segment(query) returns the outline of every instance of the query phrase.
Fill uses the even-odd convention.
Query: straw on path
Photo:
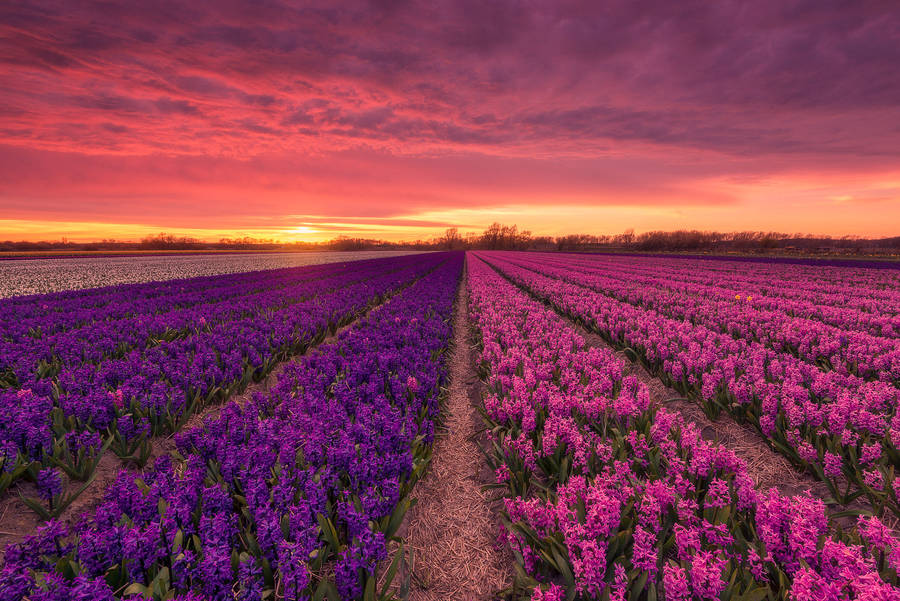
[[[435,442],[432,462],[425,477],[417,483],[413,492],[419,503],[410,510],[405,526],[405,543],[413,552],[413,571],[409,598],[413,601],[449,600],[476,601],[492,599],[494,593],[510,585],[512,560],[508,550],[496,544],[500,524],[497,512],[499,502],[481,490],[481,485],[489,482],[490,473],[476,441],[483,425],[474,403],[480,402],[479,381],[475,372],[469,338],[467,299],[464,273],[458,294],[454,317],[454,340],[451,358],[449,392],[443,408],[443,432],[439,434]]]

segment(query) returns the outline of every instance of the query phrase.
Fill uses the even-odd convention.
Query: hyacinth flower
[[[91,474],[87,481],[73,492],[65,493],[63,489],[63,479],[59,470],[55,468],[44,468],[37,472],[35,483],[39,498],[27,497],[21,494],[19,496],[23,503],[43,519],[47,520],[58,516],[90,485],[96,473]]]
[[[0,440],[3,468],[0,477],[0,493],[20,478],[29,476],[33,479],[38,468],[46,454],[50,452],[53,442],[53,431],[50,416],[52,404],[49,400],[29,389],[13,390],[0,390],[0,406],[10,409],[0,413]]]
[[[16,446],[8,441],[4,441],[0,446],[0,494],[4,493],[14,482],[25,475],[28,469],[29,462],[23,460],[20,452]]]
[[[93,289],[89,295],[54,294],[30,298],[31,304],[15,299],[0,300],[0,313],[11,313],[17,320],[8,330],[8,340],[0,344],[1,365],[14,365],[16,372],[27,379],[28,375],[20,364],[19,357],[38,357],[46,361],[61,360],[67,364],[90,357],[119,356],[128,350],[175,340],[192,331],[202,330],[238,318],[251,316],[272,307],[283,307],[315,296],[354,281],[363,280],[379,270],[379,265],[391,269],[401,265],[403,261],[375,260],[349,264],[335,264],[222,276],[121,287]],[[24,327],[45,332],[36,342],[21,334]],[[77,306],[86,295],[100,303],[88,308]],[[34,309],[46,305],[47,310],[38,310]],[[46,301],[39,304],[34,299]]]
[[[130,463],[139,467],[144,467],[151,454],[150,438],[152,433],[151,425],[146,418],[139,418],[135,421],[135,414],[123,414],[110,425],[111,435],[111,450],[126,464]]]
[[[101,438],[99,432],[68,432],[55,443],[53,453],[48,456],[50,463],[59,468],[70,478],[75,480],[86,481],[93,475],[103,454],[110,446],[113,441],[112,437]]]
[[[807,310],[793,302],[782,302],[778,296],[763,296],[739,293],[731,295],[734,287],[756,286],[741,279],[733,283],[719,277],[696,280],[682,273],[656,271],[653,262],[634,265],[638,269],[629,269],[588,261],[563,262],[554,257],[549,263],[560,268],[553,273],[564,278],[567,268],[575,267],[593,289],[612,293],[616,298],[650,308],[676,319],[687,319],[696,324],[702,324],[740,338],[755,339],[777,350],[783,350],[827,370],[837,369],[870,379],[898,380],[900,372],[891,371],[900,350],[896,336],[881,336],[852,329],[853,324],[842,320],[821,322],[819,312]],[[515,261],[520,265],[528,265],[532,262]],[[612,279],[627,273],[626,279]],[[842,301],[841,312],[847,312]]]
[[[620,257],[540,255],[541,264],[562,267],[573,267],[590,276],[616,276],[625,286],[634,282],[677,293],[702,291],[710,300],[731,302],[732,298],[742,303],[751,302],[753,307],[761,307],[841,327],[849,331],[860,331],[890,338],[900,337],[900,317],[897,313],[900,297],[897,293],[898,279],[895,272],[853,269],[823,271],[821,261],[815,261],[813,268],[771,263],[758,263],[749,269],[733,261],[699,262],[682,258],[670,259],[654,258],[650,260]]]
[[[70,465],[76,479],[89,477],[91,448],[66,456],[68,433],[97,432],[112,439],[111,449],[126,462],[142,467],[149,457],[150,437],[179,431],[195,411],[208,404],[222,401],[268,374],[277,363],[320,342],[332,323],[342,324],[398,288],[403,287],[439,262],[439,257],[420,258],[403,257],[267,272],[250,276],[242,274],[163,283],[161,289],[174,288],[166,295],[148,284],[35,297],[45,302],[28,304],[16,299],[0,300],[0,314],[16,313],[38,337],[12,326],[9,340],[0,341],[0,368],[12,369],[18,389],[0,390],[0,406],[5,410],[0,433],[18,445],[20,466],[5,473],[0,483],[7,487],[21,477],[31,477],[40,465]],[[34,372],[34,365],[56,365],[51,371]],[[219,301],[208,303],[210,293]]]
[[[733,453],[703,440],[698,429],[678,416],[652,406],[646,388],[622,374],[622,364],[609,352],[586,348],[583,340],[545,306],[531,300],[475,257],[469,261],[470,312],[480,338],[481,362],[486,379],[485,415],[491,435],[499,483],[506,487],[506,539],[518,561],[517,590],[532,589],[532,598],[601,599],[785,599],[795,597],[811,574],[840,593],[836,598],[852,599],[874,594],[898,595],[896,573],[882,570],[877,555],[858,546],[855,534],[830,531],[822,504],[803,497],[783,497],[772,491],[763,497],[755,491],[745,465]],[[849,579],[862,583],[847,589]]]

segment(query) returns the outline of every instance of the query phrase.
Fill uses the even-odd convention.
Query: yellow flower
[[[739,300],[740,300],[741,297],[740,294],[738,294],[734,297]]]

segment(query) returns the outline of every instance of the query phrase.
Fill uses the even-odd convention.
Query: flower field
[[[289,356],[301,353],[368,307],[432,269],[439,259],[400,258],[246,274],[58,294],[38,301],[9,299],[0,310],[8,324],[0,357],[4,388],[0,392],[3,475],[0,479],[0,493],[22,477],[36,482],[46,505],[29,498],[28,503],[46,517],[57,515],[73,497],[60,495],[58,476],[37,477],[61,468],[70,479],[89,481],[101,453],[108,448],[123,460],[142,466],[150,455],[150,437],[176,432],[193,413],[214,402],[221,402],[269,372],[275,364]]]
[[[21,542],[7,547],[0,572],[0,599],[382,600],[406,598],[414,580],[427,581],[404,551],[407,512],[428,469],[448,387],[450,355],[461,340],[476,349],[469,371],[480,386],[475,404],[484,422],[483,454],[471,460],[491,469],[484,489],[500,496],[498,545],[511,551],[510,586],[496,594],[510,600],[657,600],[900,599],[900,499],[900,415],[900,270],[681,259],[476,251],[417,255],[61,292],[0,300],[3,329],[0,345],[0,498],[18,496],[43,522]],[[755,430],[762,441],[831,493],[827,495],[758,489],[746,459],[710,438],[688,417],[668,408],[629,367],[638,364],[714,418],[731,419]],[[66,508],[91,482],[101,457],[117,456],[121,471],[85,514],[60,520]],[[468,313],[454,304],[462,277]],[[454,310],[469,326],[454,333]],[[273,385],[259,384],[279,366]],[[163,452],[156,443],[169,437],[173,443]]]
[[[72,528],[51,520],[19,547],[9,547],[0,581],[0,599],[47,599],[170,598],[179,591],[184,599],[263,598],[305,599],[311,594],[357,598],[373,587],[374,562],[385,557],[385,542],[396,529],[408,504],[407,491],[426,465],[439,393],[446,377],[440,357],[450,335],[449,317],[461,267],[461,256],[431,255],[425,258],[354,263],[342,269],[327,267],[320,273],[307,270],[277,274],[291,282],[315,277],[320,290],[337,290],[333,297],[321,293],[308,308],[299,300],[290,305],[291,322],[269,302],[254,316],[261,327],[273,327],[259,338],[268,342],[277,334],[292,333],[283,343],[306,344],[393,289],[399,293],[363,320],[285,371],[270,392],[256,395],[247,406],[228,405],[219,416],[177,436],[178,455],[160,457],[152,469],[141,473],[123,471],[94,513]],[[110,403],[102,405],[112,424],[141,411],[142,403],[129,395],[120,407],[110,390]],[[264,360],[289,347],[270,344]],[[251,332],[230,331],[232,344]],[[96,433],[94,421],[72,421]]]

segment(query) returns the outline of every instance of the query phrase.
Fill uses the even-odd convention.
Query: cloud
[[[877,3],[758,2],[680,3],[677,8],[665,2],[535,3],[457,1],[436,6],[412,1],[388,10],[379,3],[288,3],[275,0],[251,5],[239,2],[160,3],[155,9],[135,4],[35,2],[3,9],[8,39],[0,58],[10,74],[44,76],[37,85],[11,93],[12,106],[31,106],[42,113],[71,111],[89,123],[98,111],[132,110],[148,102],[160,112],[202,116],[196,131],[161,146],[190,153],[229,152],[236,134],[247,137],[242,152],[265,152],[269,140],[253,140],[253,134],[281,131],[286,146],[304,147],[312,137],[293,125],[314,125],[335,135],[319,143],[340,149],[361,140],[403,153],[450,146],[487,146],[495,153],[512,146],[533,149],[640,141],[662,146],[687,146],[728,153],[809,153],[832,145],[840,152],[875,154],[896,146],[897,137],[863,122],[869,140],[828,140],[823,134],[872,109],[898,115],[900,81],[890,75],[900,56],[895,34],[900,16]],[[146,127],[133,127],[135,140],[111,142],[112,151],[135,147],[142,129],[171,135],[179,123],[156,122],[150,113],[131,117]],[[40,144],[53,136],[52,126],[30,122],[35,135],[14,142]],[[331,105],[314,116],[298,106],[323,95]],[[495,115],[496,123],[483,122],[484,114]]]

